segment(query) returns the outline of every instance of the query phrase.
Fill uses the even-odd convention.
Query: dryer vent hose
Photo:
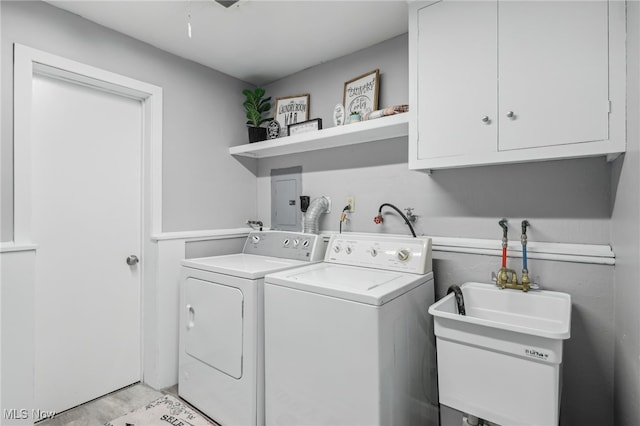
[[[330,205],[329,200],[325,196],[321,196],[312,200],[303,218],[303,232],[313,234],[319,234],[319,223],[320,215],[328,211]]]

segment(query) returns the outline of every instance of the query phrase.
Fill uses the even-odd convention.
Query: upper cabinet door
[[[497,4],[493,2],[444,2],[432,4],[418,9],[417,28],[418,37],[417,64],[417,94],[418,138],[417,155],[419,159],[444,157],[495,151],[497,147],[497,48]]]
[[[499,1],[498,5],[499,121],[499,150],[505,150],[547,146],[605,140],[609,138],[609,122],[608,5],[606,1]]]
[[[444,0],[437,2],[411,2],[409,21],[409,92],[411,105],[409,128],[409,167],[413,169],[434,169],[606,155],[610,159],[625,151],[626,39],[625,2],[615,0],[563,1],[523,0],[486,0],[468,1]]]

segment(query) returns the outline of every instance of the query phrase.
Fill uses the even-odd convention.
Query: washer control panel
[[[414,238],[401,236],[393,236],[366,234],[334,234],[330,239],[325,257],[325,262],[407,272],[419,274],[425,274],[432,271],[432,246],[431,239],[427,237]]]
[[[319,235],[285,231],[251,231],[244,245],[243,253],[308,261],[319,261],[324,258],[327,245],[323,237]]]

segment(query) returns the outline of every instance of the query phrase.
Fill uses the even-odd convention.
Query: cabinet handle
[[[513,119],[515,116],[514,112],[512,111],[508,111],[506,115],[507,118]]]
[[[481,121],[486,124],[489,124],[490,122],[490,118],[488,116],[484,116]]]

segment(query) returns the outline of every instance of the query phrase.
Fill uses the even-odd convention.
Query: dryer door
[[[189,355],[234,378],[238,379],[242,377],[242,338],[243,316],[243,295],[240,289],[193,278],[188,278],[185,283],[185,298],[183,307],[186,311],[186,322],[185,351]]]

